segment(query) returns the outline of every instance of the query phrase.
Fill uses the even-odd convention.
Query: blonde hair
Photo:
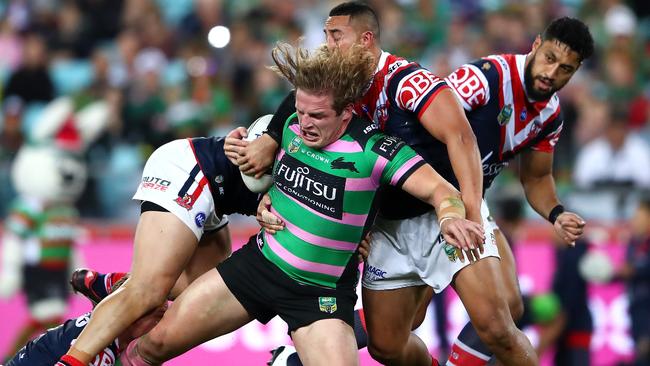
[[[318,95],[329,94],[333,97],[333,108],[338,116],[347,105],[355,103],[364,95],[372,79],[375,67],[372,55],[363,46],[355,45],[343,52],[339,47],[329,48],[324,45],[318,48],[312,53],[302,47],[294,47],[286,43],[278,43],[272,51],[272,57],[276,66],[269,68],[288,80],[296,89],[300,89],[309,93]]]

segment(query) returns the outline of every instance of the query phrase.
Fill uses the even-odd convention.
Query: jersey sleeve
[[[381,168],[381,175],[379,179],[379,184],[384,185],[388,184],[399,188],[409,176],[421,166],[425,164],[424,160],[411,148],[398,138],[381,134],[376,134],[377,138],[371,141],[371,151],[377,158],[375,168]]]
[[[296,112],[295,105],[295,92],[291,91],[285,98],[274,114],[267,128],[266,133],[270,136],[280,145],[282,138],[282,132],[286,121],[292,114]]]
[[[498,88],[499,75],[495,65],[489,60],[481,59],[461,66],[444,79],[454,92],[466,111],[472,111],[487,104],[490,99],[491,86],[494,88]]]
[[[408,112],[415,113],[419,118],[435,98],[438,93],[448,87],[446,82],[428,70],[423,68],[416,64],[410,64],[389,79],[388,90],[388,94],[394,104],[399,108]]]
[[[563,126],[563,118],[560,112],[545,128],[543,133],[543,137],[531,147],[533,150],[537,151],[550,153],[554,151],[555,146],[559,140],[560,136]]]

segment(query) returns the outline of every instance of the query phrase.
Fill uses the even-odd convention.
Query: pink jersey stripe
[[[275,158],[276,161],[281,161],[285,154],[285,150],[281,148],[280,150],[279,148]]]
[[[380,185],[383,172],[388,162],[388,160],[382,156],[378,156],[378,157],[373,168],[373,170],[371,176],[373,182],[378,186]]]
[[[403,175],[417,163],[423,159],[418,155],[416,155],[410,159],[398,169],[398,170],[393,176],[391,180],[391,185],[396,185]]]
[[[328,145],[321,150],[325,151],[343,153],[354,153],[363,151],[360,145],[355,141],[350,141],[338,140],[333,143]]]
[[[283,247],[273,236],[268,234],[265,231],[265,239],[271,250],[283,260],[292,266],[301,270],[323,274],[335,277],[340,277],[345,269],[345,266],[337,266],[313,262],[302,259],[296,256]]]
[[[347,178],[345,188],[346,191],[371,191],[375,190],[379,185],[375,182],[374,182],[372,176],[367,178]]]
[[[310,208],[299,201],[288,195],[280,189],[278,187],[277,191],[300,206],[304,209],[315,215],[327,220],[332,221],[343,224],[351,225],[356,226],[364,226],[367,219],[367,215],[363,215],[351,214],[344,212],[341,220],[336,219],[325,215]]]
[[[300,136],[300,129],[299,124],[293,124],[289,126],[289,129],[297,135]]]
[[[289,222],[272,207],[271,208],[271,212],[282,220],[285,224],[287,229],[293,234],[302,240],[314,245],[338,250],[355,251],[357,247],[358,243],[342,241],[327,238],[312,234],[303,230],[297,226]]]

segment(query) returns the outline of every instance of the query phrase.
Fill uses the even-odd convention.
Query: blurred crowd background
[[[0,215],[5,213],[15,191],[7,177],[12,158],[21,145],[29,141],[29,130],[45,104],[58,96],[69,95],[78,100],[104,99],[111,104],[110,128],[87,153],[92,180],[78,204],[83,216],[129,222],[137,212],[129,201],[139,179],[140,170],[148,155],[159,145],[176,138],[201,135],[224,135],[234,127],[250,124],[257,116],[273,112],[289,88],[264,66],[271,65],[270,50],[278,39],[296,43],[301,36],[305,45],[314,46],[324,41],[321,24],[336,1],[208,0],[0,0],[0,98],[2,110],[0,142]],[[504,52],[527,53],[534,38],[552,18],[564,15],[578,16],[589,24],[598,46],[594,55],[560,94],[566,122],[556,153],[556,175],[563,195],[606,187],[618,187],[625,197],[606,193],[599,199],[624,211],[593,212],[611,219],[632,212],[625,205],[630,188],[650,188],[650,152],[649,143],[650,95],[650,4],[644,1],[597,0],[515,1],[495,0],[398,0],[390,1],[370,1],[382,19],[382,48],[416,61],[439,75],[446,75],[457,66],[481,56]],[[503,174],[494,192],[517,182],[512,175]],[[594,203],[575,193],[577,204]],[[226,40],[222,26],[228,30],[229,42],[220,48]]]
[[[140,209],[130,198],[140,182],[143,164],[154,149],[170,140],[192,136],[223,135],[237,126],[247,126],[260,115],[274,112],[289,88],[265,66],[271,65],[270,52],[276,41],[301,42],[309,48],[324,42],[322,27],[329,9],[341,1],[289,0],[0,0],[0,218],[6,215],[17,192],[10,179],[11,163],[20,147],[30,142],[30,132],[46,104],[58,97],[69,96],[78,104],[101,99],[110,104],[110,126],[85,153],[90,179],[77,206],[84,220],[107,226],[135,224]],[[501,53],[528,53],[534,39],[553,18],[566,15],[579,17],[591,27],[597,50],[559,94],[565,119],[563,132],[556,149],[555,174],[561,196],[566,205],[590,220],[612,227],[629,225],[639,199],[650,186],[650,2],[611,0],[377,0],[368,2],[377,10],[382,24],[381,42],[383,49],[418,62],[442,77],[460,65],[485,55]],[[506,219],[523,200],[515,160],[499,177],[488,193],[495,214]],[[525,204],[523,217],[542,228],[541,219]],[[617,238],[626,243],[629,235]]]

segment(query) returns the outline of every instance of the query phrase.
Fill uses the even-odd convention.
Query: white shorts
[[[440,292],[450,284],[455,274],[470,263],[466,258],[464,263],[458,258],[454,247],[446,243],[440,234],[437,218],[434,210],[416,217],[402,220],[390,220],[377,218],[372,233],[370,253],[364,268],[363,286],[371,290],[386,290],[423,285],[430,285],[436,293]],[[496,225],[491,218],[485,201],[483,200],[481,208],[486,239],[484,246],[484,252],[481,257],[499,257],[494,232]]]
[[[219,229],[228,223],[227,215],[217,216],[215,212],[215,206],[207,178],[203,175],[188,139],[183,139],[170,142],[156,149],[146,162],[143,172],[142,180],[133,198],[134,200],[147,201],[157,204],[172,213],[193,231],[199,241],[204,233]]]

